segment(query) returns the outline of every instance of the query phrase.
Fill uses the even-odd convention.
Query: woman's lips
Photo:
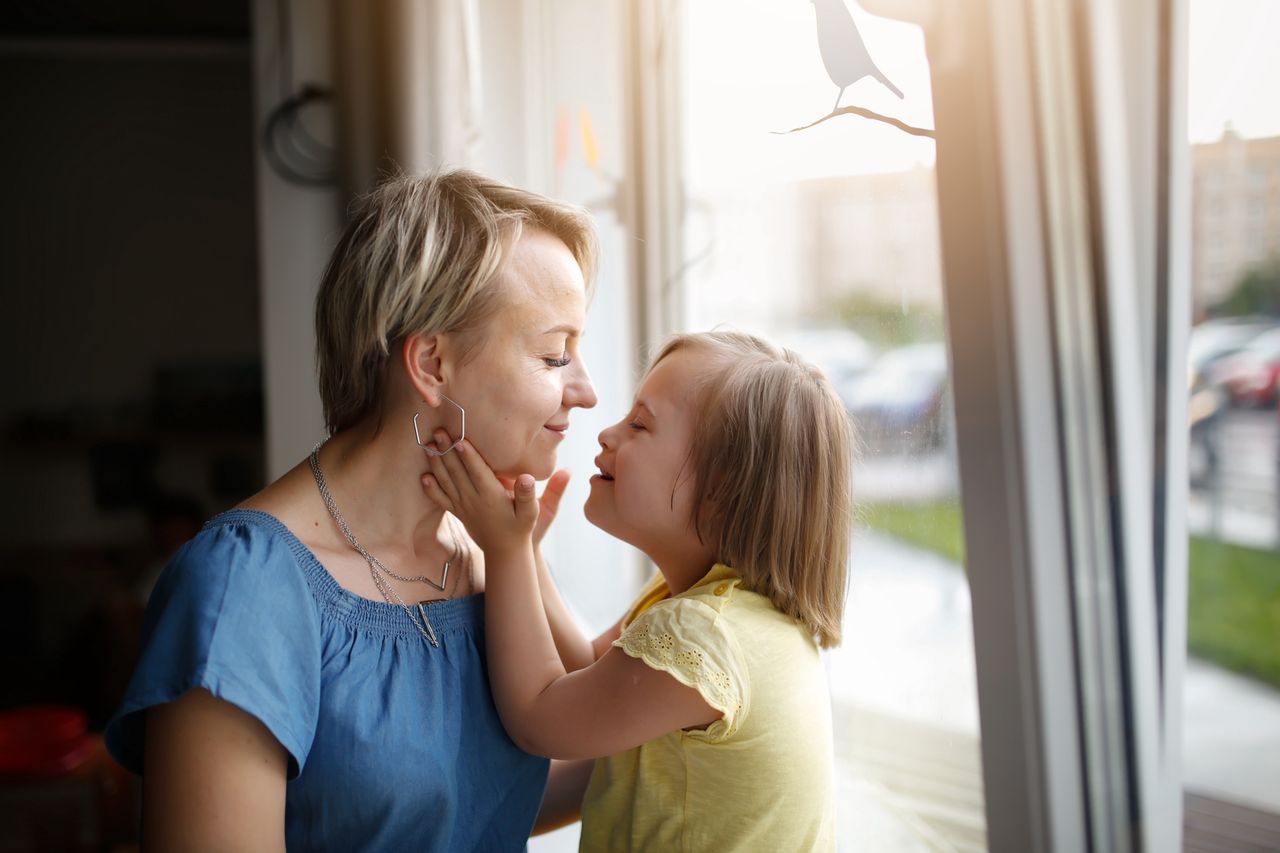
[[[558,440],[562,440],[565,436],[569,424],[564,424],[562,425],[544,425],[544,428],[554,434]]]

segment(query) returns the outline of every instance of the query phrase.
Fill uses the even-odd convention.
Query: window
[[[1237,239],[1248,209],[1243,152],[1280,129],[1262,81],[1278,73],[1260,34],[1276,31],[1275,11],[1260,1],[1224,10],[1200,0],[1140,7],[998,0],[935,9],[923,30],[864,12],[914,14],[933,4],[848,4],[871,56],[905,99],[869,78],[850,86],[839,101],[937,130],[941,145],[848,113],[788,134],[830,113],[838,89],[826,76],[816,42],[813,4],[701,1],[644,5],[645,33],[628,35],[632,135],[640,142],[624,176],[648,204],[622,224],[648,262],[636,278],[639,343],[653,343],[666,331],[732,324],[777,337],[821,364],[841,390],[865,440],[855,482],[861,504],[846,647],[830,655],[845,846],[892,850],[914,843],[962,848],[1172,850],[1182,836],[1184,778],[1189,820],[1272,819],[1276,764],[1256,761],[1280,745],[1266,659],[1280,630],[1272,621],[1279,470],[1276,409],[1230,410],[1217,370],[1182,368],[1193,301],[1198,319],[1229,296],[1249,242]],[[1254,544],[1230,541],[1245,503],[1258,519]],[[1193,359],[1213,350],[1199,325],[1189,338]],[[1236,724],[1221,726],[1227,696]]]
[[[1280,153],[1280,107],[1254,94],[1263,87],[1245,85],[1237,94],[1228,91],[1226,80],[1259,81],[1280,71],[1259,33],[1280,27],[1280,14],[1272,3],[1240,3],[1229,7],[1193,0],[1189,33],[1191,142],[1205,147],[1216,142],[1196,137],[1219,116],[1238,129],[1230,139],[1239,160],[1253,163],[1237,182],[1222,188],[1223,205],[1204,214],[1207,228],[1233,230],[1247,223],[1256,237],[1211,267],[1222,283],[1219,293],[1193,292],[1193,298],[1212,312],[1190,329],[1190,474],[1187,612],[1187,661],[1183,699],[1183,784],[1187,795],[1188,842],[1226,844],[1243,822],[1275,828],[1280,822],[1280,763],[1258,757],[1280,754],[1280,474],[1280,419],[1276,382],[1280,361],[1275,345],[1280,319],[1262,294],[1280,292],[1280,267],[1256,263],[1266,252],[1263,230],[1266,208],[1280,199],[1280,188],[1265,179]],[[1191,248],[1193,259],[1215,251],[1214,242],[1197,237]],[[1249,211],[1238,223],[1225,220],[1226,209]]]
[[[825,370],[854,418],[863,447],[854,474],[859,521],[852,545],[851,578],[843,646],[827,655],[833,702],[842,849],[897,850],[934,846],[983,850],[986,842],[972,628],[952,430],[932,141],[859,116],[841,115],[808,130],[785,132],[831,113],[839,89],[823,69],[814,4],[699,0],[681,6],[681,163],[685,195],[678,286],[683,293],[683,328],[698,330],[725,324],[764,334],[795,349]],[[925,128],[933,126],[929,71],[920,27],[867,15],[854,4],[851,12],[872,56],[888,79],[906,94],[901,100],[873,78],[856,81],[840,97],[840,105],[865,107]]]

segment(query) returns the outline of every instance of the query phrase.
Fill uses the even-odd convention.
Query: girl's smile
[[[590,493],[583,511],[593,524],[640,549],[661,566],[664,562],[701,563],[709,559],[708,547],[698,539],[692,521],[695,485],[688,463],[695,421],[694,390],[695,380],[706,363],[706,355],[691,349],[677,351],[658,362],[644,379],[629,415],[600,434],[601,453],[594,459],[599,472],[590,479]]]

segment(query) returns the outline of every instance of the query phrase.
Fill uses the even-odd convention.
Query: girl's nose
[[[603,449],[610,449],[612,445],[612,433],[617,427],[617,423],[601,431],[598,436],[598,441]]]

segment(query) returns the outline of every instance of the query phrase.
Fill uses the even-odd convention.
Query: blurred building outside
[[[722,215],[766,204],[780,215],[756,226],[769,234],[769,255],[793,257],[806,265],[781,271],[743,259],[732,267],[717,270],[742,286],[759,313],[777,322],[776,310],[784,306],[794,322],[820,320],[832,304],[855,293],[897,302],[940,310],[941,280],[938,245],[936,192],[933,167],[921,165],[908,171],[814,179],[770,187],[767,196],[750,198],[748,189],[701,198],[689,214],[696,219],[700,210],[711,209]],[[1249,139],[1227,127],[1217,142],[1192,145],[1192,284],[1196,317],[1203,317],[1209,307],[1223,299],[1249,268],[1280,253],[1280,136]],[[806,281],[804,289],[778,288],[778,281]],[[708,302],[706,312],[711,315],[724,307]],[[721,226],[731,231],[738,223],[726,220]],[[778,222],[791,223],[778,231]]]
[[[1226,297],[1247,268],[1280,253],[1280,137],[1244,138],[1228,125],[1219,141],[1192,146],[1192,282],[1198,318],[1203,316],[1204,309]]]

